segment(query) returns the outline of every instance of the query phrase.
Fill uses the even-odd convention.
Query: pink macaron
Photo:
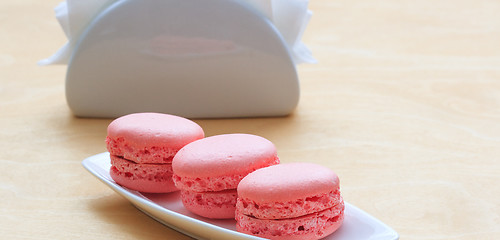
[[[237,195],[236,189],[241,179],[257,169],[274,165],[279,163],[279,159],[274,144],[268,140],[259,136],[248,134],[223,134],[209,137],[192,142],[181,149],[174,158],[172,164],[174,173],[173,178],[175,184],[181,191],[181,198],[184,205],[189,211],[204,217],[217,219],[234,218]]]
[[[344,214],[344,203],[339,191],[339,178],[333,171],[320,165],[309,163],[287,163],[260,169],[248,174],[239,184],[237,190],[238,197],[236,207],[237,230],[241,232],[264,238],[284,240],[299,239],[303,240],[323,238],[337,230],[343,222]]]
[[[135,113],[120,117],[111,122],[107,129],[107,134],[106,142],[107,148],[110,153],[111,163],[110,175],[114,181],[121,185],[131,189],[143,192],[160,193],[178,191],[172,180],[173,171],[171,163],[174,156],[182,147],[189,143],[204,137],[204,133],[201,127],[193,121],[177,116],[167,114],[155,113]]]

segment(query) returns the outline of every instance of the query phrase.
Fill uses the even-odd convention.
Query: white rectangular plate
[[[236,221],[231,219],[225,220],[216,220],[204,218],[191,213],[184,208],[180,199],[179,193],[151,194],[142,193],[125,188],[115,183],[109,175],[110,163],[109,153],[105,152],[86,158],[82,163],[85,168],[96,177],[116,192],[127,199],[140,210],[161,223],[187,235],[199,239],[229,239],[233,240],[244,239],[263,239],[257,237],[237,232],[235,227]],[[325,240],[337,240],[341,239],[358,240],[395,240],[399,239],[398,234],[392,229],[380,221],[352,205],[345,203],[345,218],[341,227],[334,233],[326,237]]]

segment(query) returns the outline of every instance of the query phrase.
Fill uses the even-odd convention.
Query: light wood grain
[[[303,39],[312,50],[319,64],[298,66],[301,83],[301,100],[294,114],[285,118],[195,120],[205,129],[207,135],[238,132],[252,133],[266,137],[276,144],[282,162],[309,161],[327,166],[340,174],[344,199],[383,221],[400,233],[402,239],[500,239],[500,162],[500,17],[500,2],[495,0],[351,1],[311,0],[310,5],[314,15]],[[65,66],[38,67],[35,62],[50,55],[66,42],[65,37],[53,15],[53,9],[59,1],[0,1],[0,196],[0,239],[191,239],[154,221],[140,212],[85,171],[81,165],[83,158],[105,151],[104,140],[110,119],[74,119],[66,104],[64,93]]]

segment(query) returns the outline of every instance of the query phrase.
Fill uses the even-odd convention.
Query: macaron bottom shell
[[[181,190],[181,199],[183,204],[186,209],[198,215],[209,218],[216,219],[229,219],[235,217],[235,208],[237,196],[237,192],[236,189],[232,189],[228,190],[211,192],[197,192]]]
[[[155,193],[162,193],[178,191],[172,179],[173,172],[172,169],[171,164],[140,164],[127,160],[123,158],[111,155],[111,164],[110,175],[113,180],[117,183],[130,189],[142,192]]]
[[[237,211],[236,212],[236,217],[237,223],[236,227],[237,231],[264,238],[275,240],[315,240],[323,238],[335,232],[342,224],[344,217],[344,205],[341,201],[339,204],[331,208],[318,212],[295,218],[281,219],[259,219],[252,216],[245,215]]]
[[[335,189],[329,192],[307,197],[297,199],[292,201],[280,202],[270,202],[258,203],[246,198],[238,198],[237,203],[237,207],[240,213],[253,216],[260,219],[276,219],[297,217],[309,214],[313,212],[318,212],[331,207],[333,202],[333,204],[342,202],[343,200],[340,193],[340,189]]]

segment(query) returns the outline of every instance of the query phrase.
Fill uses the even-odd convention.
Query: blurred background
[[[500,108],[500,2],[495,0],[432,0],[414,1],[388,0],[374,1],[310,0],[309,5],[313,15],[302,40],[312,51],[318,64],[302,64],[297,67],[301,88],[301,98],[298,106],[290,116],[279,118],[195,119],[204,129],[207,136],[224,133],[244,132],[260,135],[274,142],[282,162],[308,161],[324,165],[339,173],[344,200],[371,214],[396,230],[403,239],[500,239],[499,172]],[[67,106],[65,96],[66,65],[37,66],[38,61],[51,55],[67,41],[52,11],[60,0],[5,0],[0,3],[0,193],[0,231],[5,239],[191,239],[152,220],[98,181],[80,165],[84,158],[105,151],[106,128],[112,119],[75,118]]]

